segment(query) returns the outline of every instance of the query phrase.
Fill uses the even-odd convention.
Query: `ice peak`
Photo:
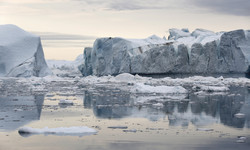
[[[176,39],[174,40],[184,37],[188,37],[192,35],[188,32],[186,31],[189,31],[184,29],[183,31],[183,29],[181,30],[174,28],[170,29],[169,30],[169,34],[170,34],[168,38],[169,40],[174,39]]]

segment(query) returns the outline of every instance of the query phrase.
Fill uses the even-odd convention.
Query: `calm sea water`
[[[118,91],[104,91],[106,90],[92,92],[86,91],[79,95],[56,92],[51,92],[44,95],[37,95],[21,96],[17,95],[11,96],[0,96],[0,150],[8,150],[25,149],[34,150],[54,149],[59,150],[75,149],[102,150],[115,150],[119,149],[126,150],[159,150],[164,149],[191,150],[216,149],[221,150],[225,149],[240,150],[246,150],[250,148],[250,90],[247,88],[232,88],[229,93],[213,95],[199,96],[190,93],[185,100],[174,100],[162,99],[161,103],[162,105],[158,105],[159,101],[151,98],[148,102],[143,104],[137,103],[138,99],[147,99],[147,95],[142,95],[138,97],[131,96],[129,93],[125,93]],[[18,133],[18,129],[24,126],[38,128],[51,127],[49,128],[60,127],[83,126],[94,128],[99,132],[96,134],[82,137],[74,136],[38,135],[23,136]],[[74,106],[60,105],[58,104],[61,99],[71,100],[74,102]],[[247,138],[242,143],[236,142],[240,136]],[[245,117],[235,117],[236,113],[244,113]],[[111,127],[121,126],[127,129],[122,129],[108,128]]]

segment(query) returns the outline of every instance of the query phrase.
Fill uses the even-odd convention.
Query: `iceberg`
[[[48,67],[44,58],[44,55],[40,37],[37,36],[27,32],[14,25],[0,25],[0,76],[15,77],[29,77],[33,76],[42,77],[52,74],[52,73]]]
[[[111,75],[115,75],[123,73],[138,74],[167,74],[171,73],[178,74],[210,74],[227,73],[225,74],[237,73],[248,74],[250,70],[249,64],[250,60],[250,30],[238,30],[226,32],[220,32],[216,33],[205,29],[197,29],[190,33],[188,29],[184,29],[180,30],[176,29],[170,29],[169,31],[170,35],[168,40],[158,37],[154,35],[145,39],[135,39],[113,38],[100,38],[96,40],[92,49],[90,48],[84,51],[84,67],[80,70],[84,76],[93,75],[100,76]]]
[[[100,76],[113,74],[112,75],[123,73],[130,73],[131,71],[131,60],[133,56],[139,55],[147,51],[152,48],[160,46],[168,43],[168,41],[154,35],[144,39],[135,39],[113,38],[103,38],[97,39],[94,43],[93,49],[89,48],[84,50],[84,54],[85,64],[83,68],[84,69],[81,69],[83,75],[95,75]]]

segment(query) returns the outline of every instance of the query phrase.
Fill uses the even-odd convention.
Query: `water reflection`
[[[39,120],[41,115],[42,107],[44,100],[44,95],[38,95],[34,96],[0,96],[0,130],[12,131],[34,120]]]
[[[110,92],[100,93],[96,94],[90,93],[86,91],[85,94],[84,103],[84,107],[87,108],[93,108],[93,109],[95,116],[102,118],[120,118],[132,115],[132,108],[130,105],[132,102],[129,94],[123,94],[119,92],[114,92],[108,91]]]
[[[205,95],[201,96],[193,94],[190,94],[188,99],[185,99],[177,101],[169,100],[162,98],[160,102],[162,107],[157,107],[159,103],[159,99],[157,100],[152,100],[152,99],[148,102],[141,105],[137,104],[138,99],[147,99],[147,96],[143,96],[141,95],[137,97],[132,96],[128,93],[116,92],[91,93],[86,91],[84,99],[84,108],[92,108],[94,113],[96,117],[105,118],[113,118],[136,117],[144,117],[154,121],[167,117],[169,121],[169,126],[181,126],[186,127],[191,124],[198,126],[203,126],[212,124],[217,123],[223,124],[227,126],[238,128],[243,128],[245,127],[250,128],[250,96],[248,88],[234,88],[234,86],[229,94]],[[236,113],[241,113],[245,114],[245,117],[241,118],[235,116]]]

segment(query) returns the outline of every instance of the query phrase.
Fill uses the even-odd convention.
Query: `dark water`
[[[17,96],[0,96],[0,149],[23,149],[64,149],[105,149],[109,150],[124,149],[124,150],[133,149],[149,150],[154,149],[168,149],[187,150],[195,149],[199,150],[208,149],[233,149],[246,150],[250,148],[250,92],[248,88],[232,88],[230,92],[223,94],[198,96],[191,93],[181,100],[172,100],[163,96],[133,95],[116,90],[109,91],[104,89],[90,92],[86,91],[80,95],[57,93],[49,93],[45,95]],[[47,126],[51,128],[58,127],[85,126],[95,128],[98,132],[97,134],[83,137],[73,136],[39,135],[33,135],[24,137],[18,133],[18,129],[24,126],[38,128],[42,128]],[[74,106],[60,105],[58,104],[61,99],[73,100]],[[247,137],[242,143],[237,143],[238,136]],[[245,117],[238,117],[234,115],[241,112]],[[115,129],[116,126],[126,128]],[[143,103],[139,102],[144,99]]]

